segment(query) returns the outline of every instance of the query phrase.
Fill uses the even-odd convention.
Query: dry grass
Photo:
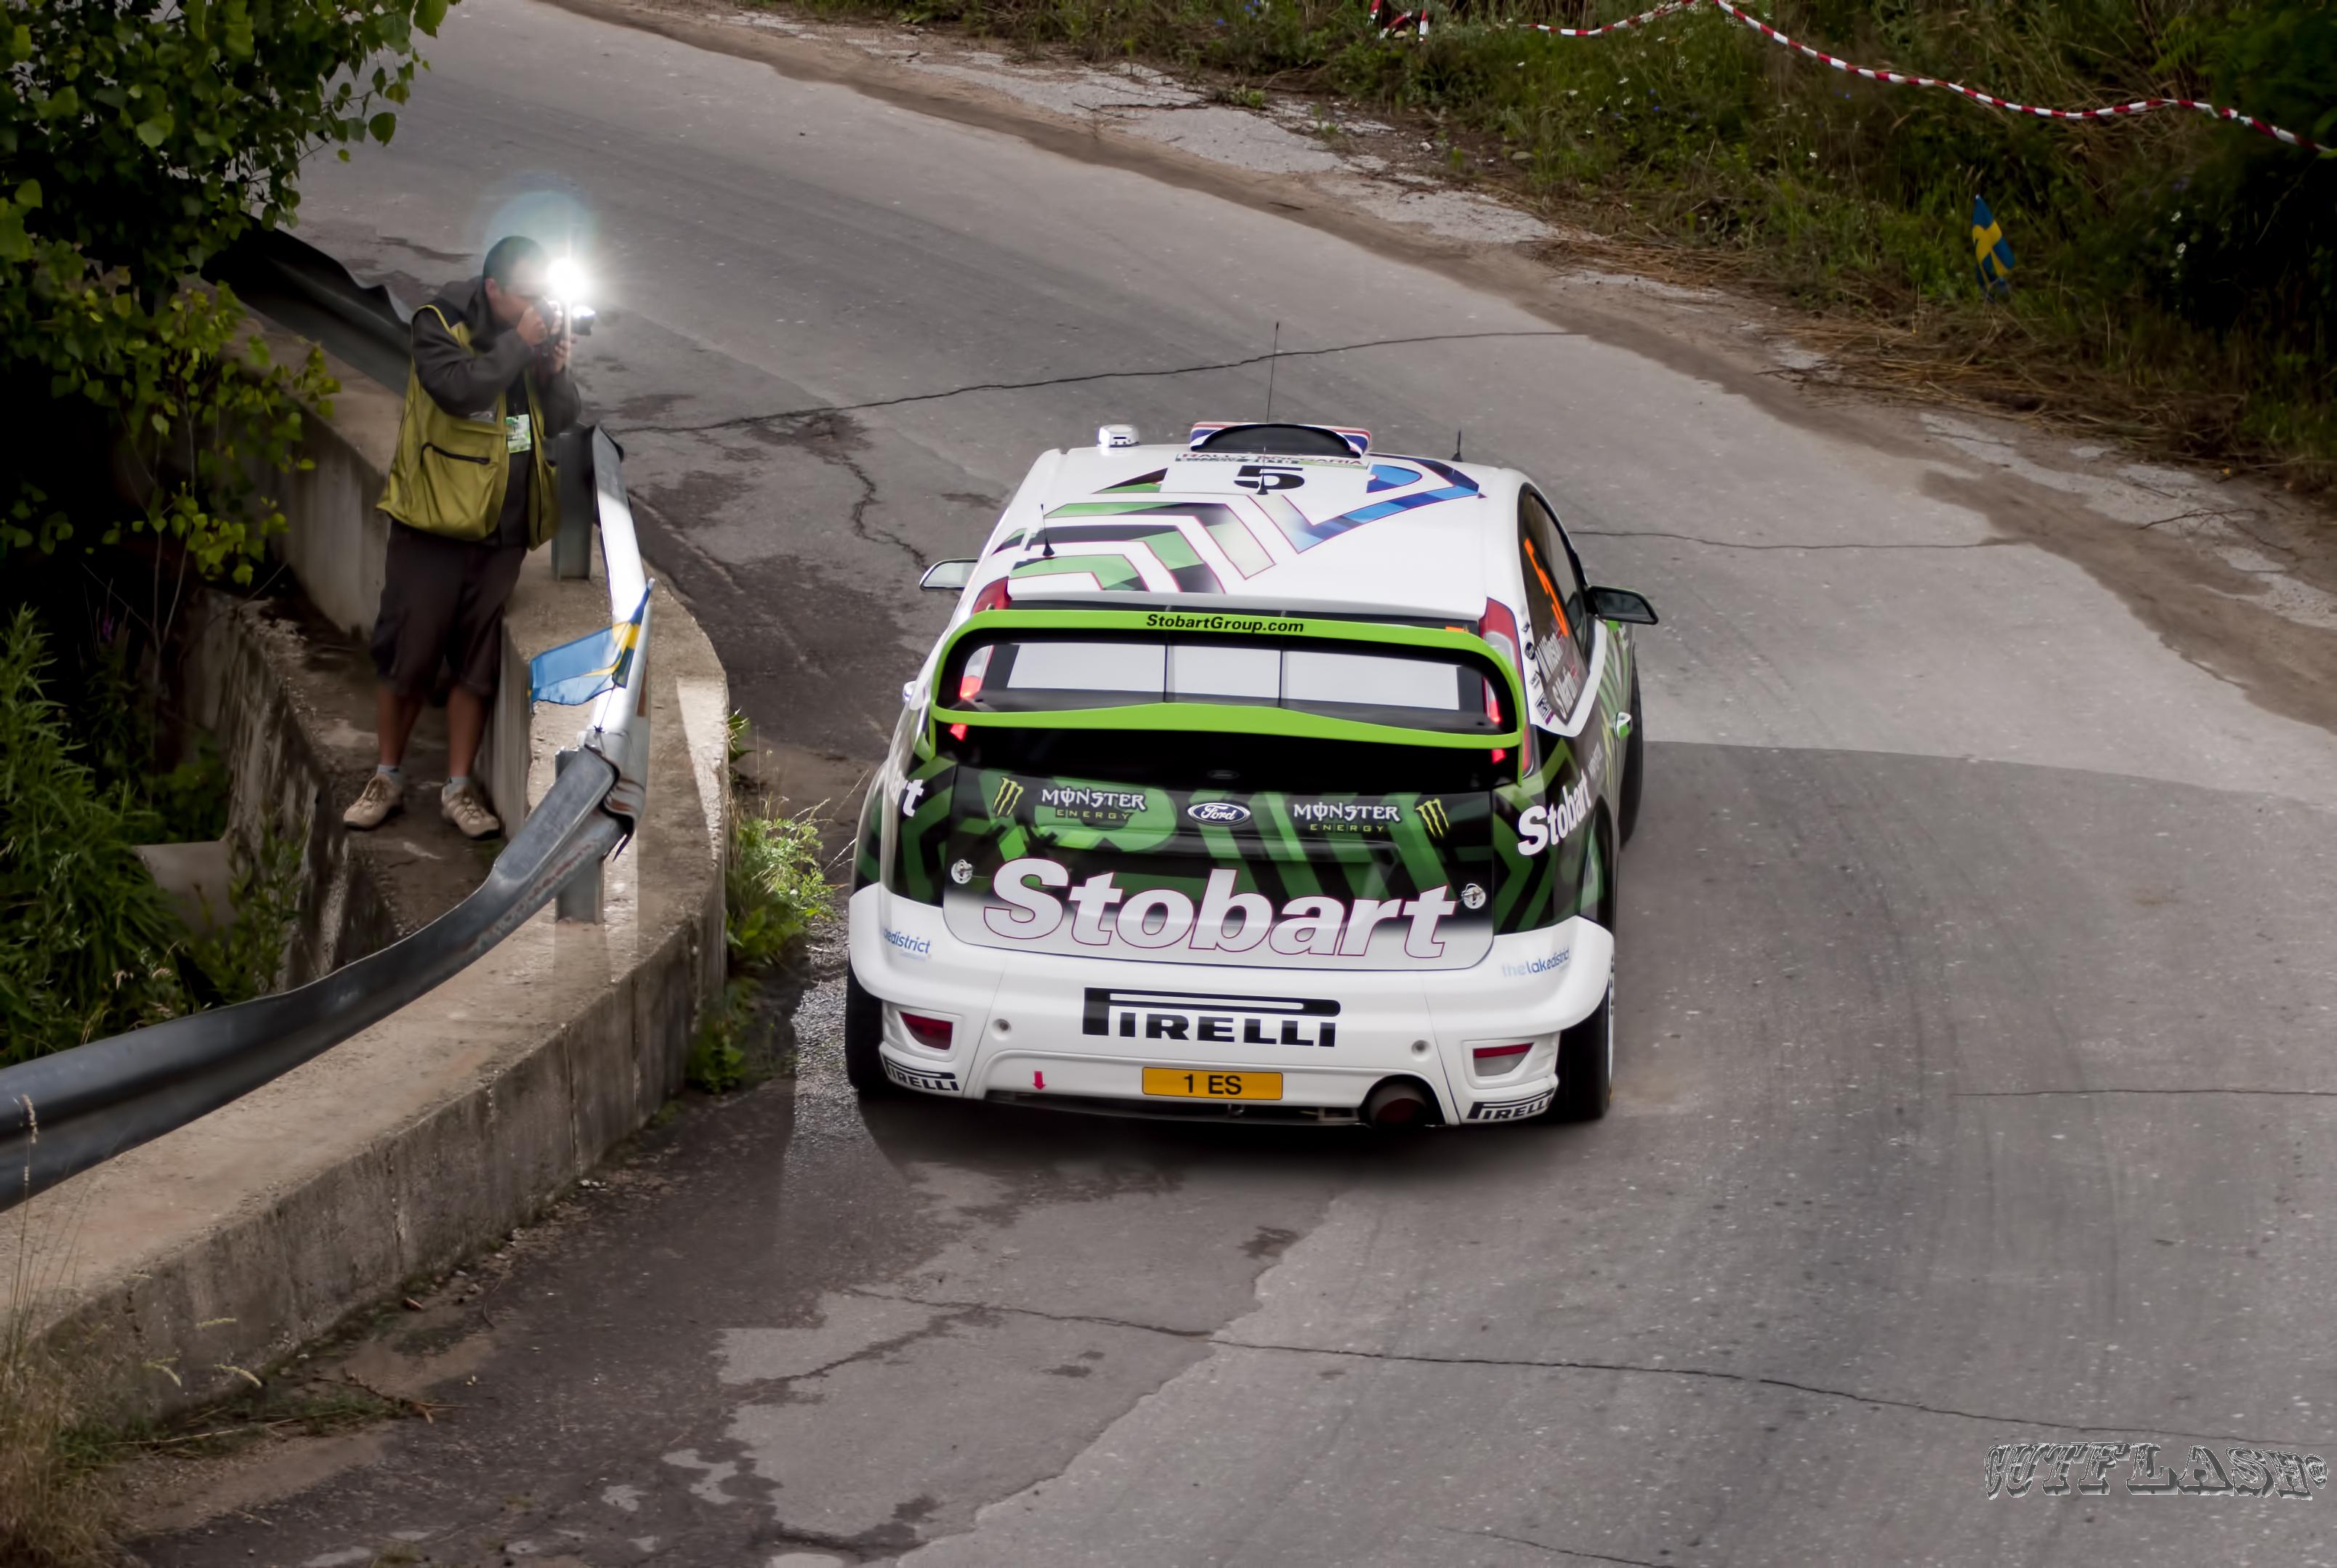
[[[2137,355],[2115,353],[2122,328],[2105,321],[2100,352],[2079,352],[2060,319],[2042,330],[2034,319],[1988,307],[1941,308],[1914,295],[1863,298],[1814,307],[1777,284],[1757,251],[1712,249],[1654,229],[1619,199],[1598,196],[1553,197],[1516,180],[1494,180],[1507,200],[1582,237],[1546,248],[1546,258],[1557,266],[1596,265],[1679,287],[1723,292],[1779,308],[1782,332],[1826,363],[1816,368],[1775,373],[1815,388],[1905,397],[1999,415],[2030,415],[2125,443],[2144,456],[2207,464],[2278,482],[2298,493],[2325,493],[2337,484],[2337,462],[2313,444],[2258,440],[2246,430],[2247,394],[2199,374],[2174,374]]]
[[[93,1461],[85,1437],[92,1413],[83,1403],[88,1368],[70,1366],[43,1339],[43,1305],[62,1283],[71,1254],[70,1237],[53,1243],[36,1232],[30,1207],[19,1207],[13,1217],[8,1299],[0,1307],[0,1563],[14,1568],[104,1568],[125,1561],[113,1528],[115,1499],[102,1468]]]

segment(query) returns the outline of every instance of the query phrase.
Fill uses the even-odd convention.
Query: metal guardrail
[[[324,342],[337,355],[394,391],[404,393],[410,365],[409,308],[385,286],[360,284],[337,259],[281,230],[253,229],[213,259],[204,269],[207,278],[227,284],[246,305],[307,336]]]
[[[650,741],[650,620],[647,608],[626,682],[598,697],[575,750],[562,753],[556,782],[494,862],[484,882],[453,909],[402,940],[294,990],[153,1025],[0,1070],[0,1212],[98,1164],[194,1121],[325,1052],[427,992],[484,954],[557,895],[562,920],[599,919],[601,863],[622,846],[645,810]],[[594,505],[607,572],[612,625],[642,603],[644,575],[613,441],[596,429],[592,434]]]

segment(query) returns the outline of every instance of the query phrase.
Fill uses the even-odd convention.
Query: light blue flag
[[[640,603],[626,621],[534,656],[530,664],[531,700],[572,706],[584,703],[627,682],[652,583],[645,585]]]

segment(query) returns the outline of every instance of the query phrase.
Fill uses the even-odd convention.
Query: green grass
[[[152,840],[159,820],[133,799],[125,785],[102,786],[67,733],[64,710],[43,687],[48,648],[30,609],[24,609],[0,632],[0,1066],[173,1015],[186,1006],[176,959],[183,929],[131,846]]]
[[[817,921],[834,914],[834,893],[821,869],[819,832],[808,811],[792,815],[766,815],[742,802],[734,801],[726,879],[726,940],[733,967],[752,969],[776,961]]]
[[[765,1058],[752,1050],[757,983],[751,977],[728,979],[719,1001],[701,1021],[685,1065],[685,1080],[693,1087],[709,1094],[728,1094],[749,1086],[766,1075]]]
[[[761,979],[787,957],[816,924],[834,917],[836,891],[826,879],[816,806],[790,814],[777,813],[737,766],[753,750],[744,716],[733,714],[729,721],[728,850],[725,875],[725,938],[729,978],[719,1003],[701,1020],[684,1069],[688,1083],[706,1092],[728,1093],[786,1067],[754,1040]]]
[[[238,849],[229,899],[235,917],[222,930],[200,935],[188,931],[132,846],[170,841],[192,823],[215,833],[224,827],[227,776],[215,747],[193,746],[187,761],[166,774],[141,774],[116,748],[104,682],[73,670],[100,695],[73,706],[53,695],[50,645],[31,609],[21,609],[0,630],[0,1066],[203,1008],[240,1002],[272,989],[303,885],[302,843],[269,832],[254,857]]]
[[[2166,452],[2269,469],[2302,486],[2337,477],[2337,163],[2181,111],[2098,124],[2045,124],[1933,91],[1869,83],[1797,57],[1706,8],[1599,40],[1563,40],[1494,24],[1501,20],[1609,21],[1644,10],[1647,0],[1561,0],[1511,9],[1436,7],[1428,41],[1378,39],[1359,0],[946,0],[914,16],[1102,59],[1139,57],[1210,75],[1223,102],[1265,86],[1337,96],[1426,131],[1450,170],[1517,188],[1535,206],[1598,232],[1642,264],[1767,295],[1805,311],[1814,346],[1839,355],[1857,379],[1973,394],[2001,404],[2053,409]],[[1783,0],[1765,14],[1786,32],[1859,63],[1957,80],[2019,102],[2081,109],[2154,95],[2211,98],[2326,141],[2337,140],[2337,9],[2320,0]],[[1969,218],[1974,195],[1988,199],[2019,260],[2010,299],[1986,299],[1974,278]],[[882,0],[806,0],[814,14],[904,15]]]

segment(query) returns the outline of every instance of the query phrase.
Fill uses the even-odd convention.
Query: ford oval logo
[[[1196,823],[1216,825],[1234,825],[1250,821],[1252,814],[1247,807],[1235,803],[1219,801],[1191,803],[1186,808],[1186,815]]]

